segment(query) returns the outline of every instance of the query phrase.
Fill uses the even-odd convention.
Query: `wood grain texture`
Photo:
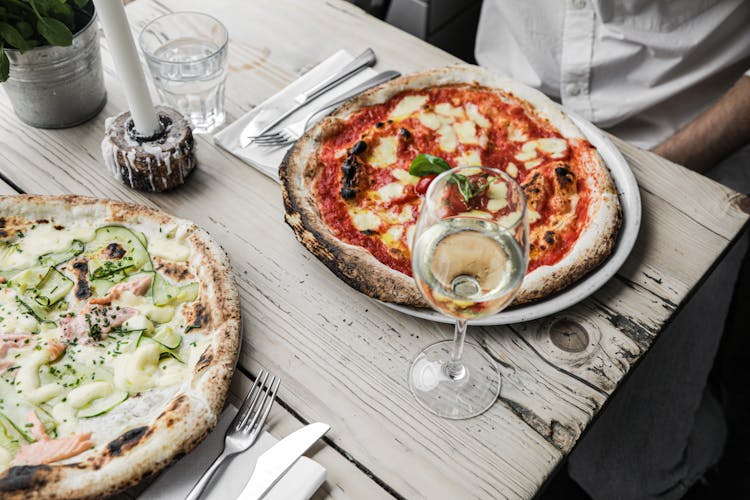
[[[9,118],[0,123],[0,173],[26,192],[87,194],[144,203],[195,221],[211,233],[229,253],[240,289],[246,335],[239,364],[251,374],[262,366],[282,376],[281,402],[290,412],[272,422],[271,432],[281,436],[306,421],[330,422],[329,443],[314,455],[329,469],[329,479],[321,495],[342,498],[380,497],[391,494],[414,498],[531,498],[570,449],[630,368],[649,347],[665,324],[747,221],[731,191],[703,177],[616,140],[639,180],[645,216],[636,247],[619,274],[592,298],[554,317],[508,327],[471,328],[470,337],[491,352],[504,376],[500,399],[492,409],[478,418],[456,422],[428,416],[410,396],[405,377],[410,360],[425,345],[451,336],[450,328],[411,318],[377,304],[343,284],[298,244],[285,224],[278,185],[211,143],[204,135],[197,138],[198,169],[181,189],[157,196],[132,191],[109,176],[98,153],[105,118],[126,108],[122,92],[106,51],[104,58],[109,101],[101,116],[77,128],[57,131],[29,129],[12,116],[7,98],[0,94],[0,106]],[[354,52],[372,45],[379,59],[377,69],[398,69],[404,73],[454,63],[455,58],[371,17],[346,2],[275,0],[204,4],[195,0],[157,2],[141,0],[128,6],[129,19],[137,27],[170,9],[209,11],[226,24],[231,35],[227,105],[230,120],[252,108],[307,69],[342,47]],[[582,352],[570,353],[552,344],[548,332],[550,322],[563,317],[582,325],[590,341]]]

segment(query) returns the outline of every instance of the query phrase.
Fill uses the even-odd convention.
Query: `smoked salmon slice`
[[[149,289],[152,282],[152,275],[145,275],[143,277],[119,284],[113,286],[105,296],[91,299],[89,302],[90,304],[109,305],[113,300],[117,300],[124,292],[128,291],[137,296],[143,296]]]
[[[100,305],[88,305],[77,315],[60,318],[59,323],[63,331],[63,335],[68,339],[78,339],[86,343],[99,340],[104,339],[111,330],[122,325],[128,319],[134,316],[138,313],[137,309],[128,307],[121,307],[113,308]]]
[[[41,421],[37,416],[35,411],[31,410],[28,415],[29,422],[33,425],[30,429],[31,433],[37,441],[44,440],[48,440],[49,436],[46,431]]]
[[[48,343],[47,348],[50,354],[49,358],[50,362],[59,359],[65,351],[67,346],[65,343],[53,340]]]
[[[90,439],[92,433],[88,432],[55,439],[42,439],[30,444],[21,446],[11,465],[15,466],[24,465],[32,465],[47,464],[77,455],[95,446]]]
[[[29,342],[31,338],[31,333],[5,333],[0,335],[0,358],[4,357],[8,350],[9,349],[15,347],[21,347]]]

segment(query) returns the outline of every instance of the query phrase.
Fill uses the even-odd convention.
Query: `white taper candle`
[[[150,95],[143,70],[138,57],[135,44],[130,29],[122,0],[94,0],[95,7],[108,42],[109,50],[112,55],[116,70],[124,87],[126,97],[137,134],[143,136],[151,136],[160,131],[161,126]]]

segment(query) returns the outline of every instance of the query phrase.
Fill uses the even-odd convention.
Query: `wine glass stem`
[[[464,319],[457,319],[455,324],[454,337],[454,343],[449,362],[445,365],[447,374],[451,379],[456,380],[463,378],[465,375],[465,369],[462,362],[462,358],[467,326],[467,321]]]

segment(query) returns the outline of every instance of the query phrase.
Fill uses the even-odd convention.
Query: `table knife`
[[[299,457],[331,428],[328,424],[318,422],[306,426],[294,432],[277,443],[259,457],[249,481],[240,494],[237,500],[258,500],[289,470]]]
[[[254,119],[249,122],[243,130],[240,136],[240,144],[243,148],[248,146],[254,138],[270,130],[296,111],[305,106],[332,88],[363,70],[367,67],[372,66],[376,61],[376,57],[372,49],[368,48],[338,72],[330,77],[295,97],[295,104],[275,118],[268,124],[260,125]]]

